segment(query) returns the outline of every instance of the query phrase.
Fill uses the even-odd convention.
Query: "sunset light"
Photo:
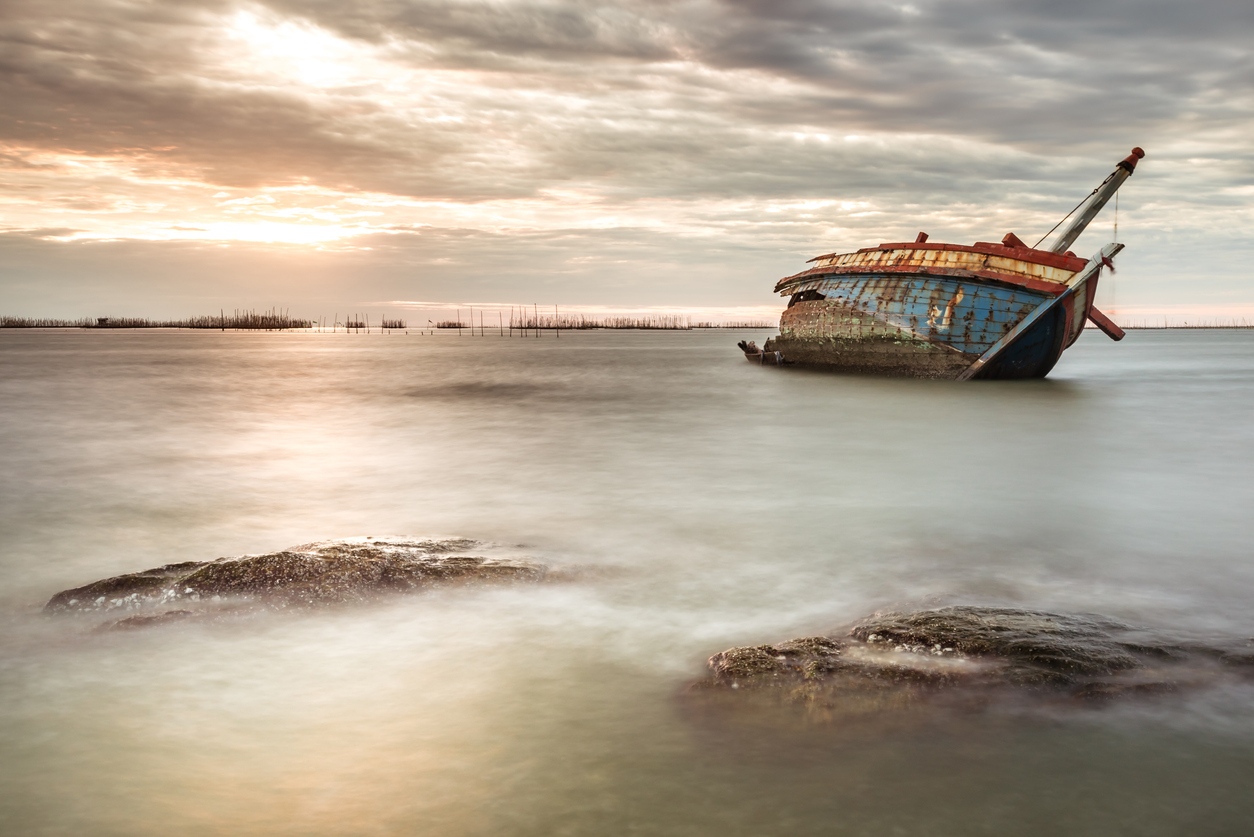
[[[798,35],[796,63],[783,62],[748,33],[788,24],[702,3],[684,12],[641,6],[566,12],[546,5],[453,3],[407,12],[384,5],[332,11],[264,1],[183,7],[163,19],[129,12],[119,25],[104,5],[85,5],[58,17],[21,4],[11,25],[32,33],[14,52],[8,130],[0,140],[0,238],[39,252],[41,264],[76,263],[75,248],[101,242],[127,242],[128,276],[144,275],[185,245],[232,245],[232,264],[270,262],[267,247],[302,247],[329,260],[354,255],[353,280],[319,290],[359,301],[395,297],[396,269],[408,265],[409,297],[501,298],[505,275],[534,277],[543,296],[572,305],[702,305],[713,292],[732,307],[772,305],[768,285],[801,257],[928,234],[951,241],[999,240],[1007,231],[1039,237],[1066,212],[1128,130],[1154,138],[1154,167],[1121,192],[1120,233],[1130,244],[1121,260],[1120,305],[1168,305],[1184,251],[1194,252],[1196,303],[1220,314],[1233,304],[1234,248],[1201,243],[1235,240],[1254,218],[1246,188],[1228,176],[1242,139],[1223,114],[1245,99],[1199,91],[1185,108],[1216,130],[1182,130],[1166,111],[1124,98],[1103,104],[1103,128],[1059,133],[1053,113],[1069,114],[1102,87],[1110,42],[1090,51],[1071,32],[980,53],[957,49],[938,62],[922,41],[887,66],[855,31],[899,34],[930,26],[935,10],[910,7],[835,26],[822,38]],[[1012,117],[952,119],[957,97]],[[10,304],[32,312],[42,306],[33,273]],[[1082,75],[1055,76],[1076,55],[1092,66]],[[75,269],[55,269],[56,282],[85,282]],[[1110,225],[1086,233],[1085,248],[1111,234]],[[133,301],[155,311],[164,305],[145,291]],[[1166,236],[1171,250],[1141,246]],[[142,248],[172,254],[144,261]]]

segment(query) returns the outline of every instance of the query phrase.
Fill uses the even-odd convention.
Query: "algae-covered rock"
[[[1128,626],[1112,620],[1086,615],[1064,615],[1017,609],[960,606],[909,613],[891,613],[870,618],[854,627],[849,635],[864,642],[882,643],[913,652],[945,653],[946,648],[955,653],[984,657],[994,657],[1069,675],[1107,674],[1138,667],[1139,659],[1115,638],[1117,633],[1129,630]]]
[[[803,672],[806,667],[815,665],[822,661],[826,665],[836,658],[844,644],[827,637],[808,637],[791,640],[774,646],[767,645],[733,648],[710,657],[708,665],[713,675],[718,678],[735,680],[739,678],[759,678],[765,675],[775,677]]]
[[[46,605],[46,610],[87,609],[108,609],[112,603],[131,602],[160,595],[162,591],[204,564],[203,562],[182,562],[134,573],[108,578],[80,587],[56,593]]]
[[[1149,640],[1145,633],[1115,620],[1093,615],[1072,615],[1006,608],[960,606],[916,611],[876,614],[852,626],[843,636],[806,637],[775,644],[732,648],[714,655],[708,662],[709,676],[689,687],[689,698],[743,715],[770,709],[804,710],[807,716],[831,721],[923,706],[984,707],[995,701],[1089,702],[1173,694],[1186,687],[1208,684],[1243,666],[1245,656],[1239,651]]]
[[[535,582],[547,579],[548,567],[493,545],[466,539],[353,538],[316,542],[266,554],[223,558],[207,562],[184,562],[102,580],[55,594],[44,608],[50,612],[147,611],[168,606],[195,607],[199,611],[244,602],[273,608],[312,606],[361,601],[438,586],[510,582]],[[135,627],[156,622],[138,621],[121,627]]]

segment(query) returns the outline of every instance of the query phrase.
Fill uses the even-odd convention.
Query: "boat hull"
[[[1020,256],[1024,252],[991,244],[965,248],[883,245],[875,249],[834,257],[820,257],[820,266],[781,281],[776,289],[791,296],[780,321],[780,334],[766,343],[764,351],[778,351],[792,364],[843,372],[934,378],[957,378],[1034,310],[1063,293],[1083,260],[1050,255],[1051,264],[1039,265]],[[1080,287],[1030,327],[1014,344],[979,372],[978,378],[1032,378],[1045,376],[1082,329],[1096,280]],[[986,249],[995,248],[997,272],[989,272]]]

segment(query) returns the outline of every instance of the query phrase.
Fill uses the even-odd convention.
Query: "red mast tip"
[[[1133,172],[1139,159],[1143,158],[1145,154],[1144,150],[1139,147],[1134,147],[1131,152],[1124,160],[1119,162],[1118,166],[1125,169],[1130,174]]]

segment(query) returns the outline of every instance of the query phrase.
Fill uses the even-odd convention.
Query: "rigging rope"
[[[1112,172],[1102,183],[1086,196],[1069,212],[1033,245],[1031,249],[1034,249],[1049,236],[1077,210],[1083,205],[1105,185],[1114,175]]]
[[[1114,275],[1115,272],[1112,265],[1111,272],[1111,276],[1109,280],[1110,308],[1110,312],[1113,317],[1117,312],[1117,299]],[[1113,234],[1113,241],[1118,242],[1118,191],[1115,195],[1114,227]]]

